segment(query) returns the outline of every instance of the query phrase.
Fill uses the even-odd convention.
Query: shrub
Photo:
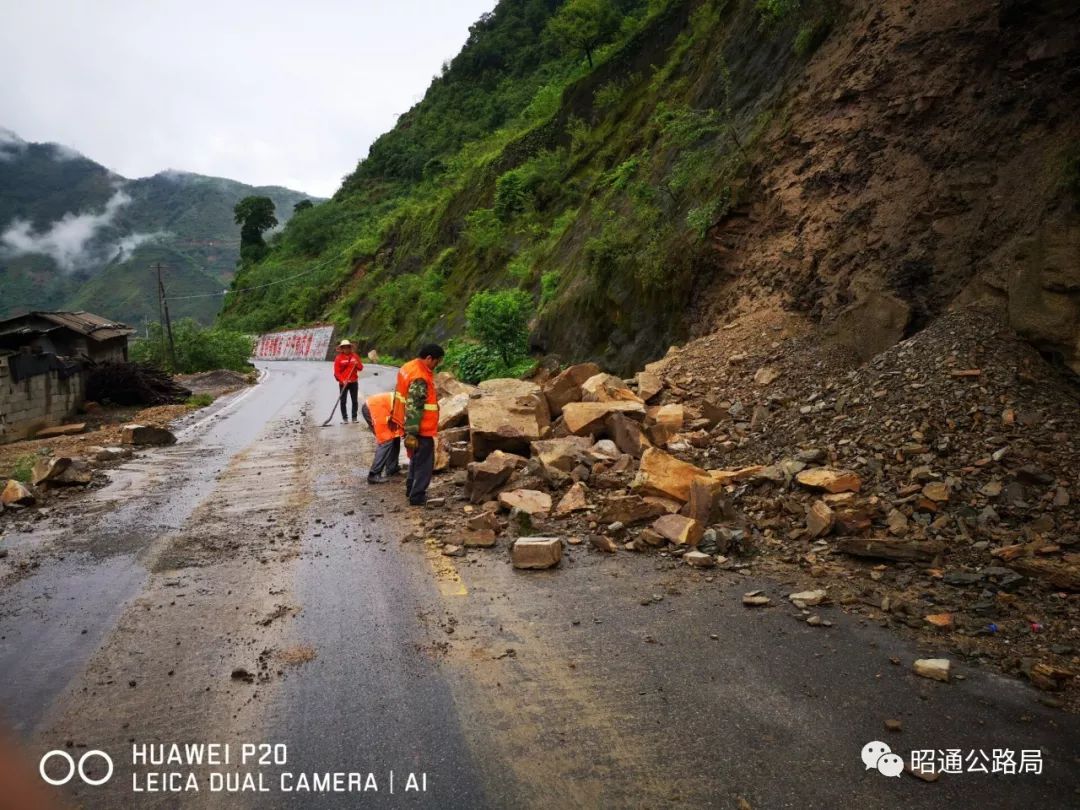
[[[506,223],[525,210],[528,197],[521,173],[517,170],[512,170],[499,177],[496,183],[496,191],[493,211],[500,222]]]
[[[468,333],[486,348],[498,354],[504,365],[508,366],[527,354],[528,321],[531,315],[532,304],[528,295],[519,289],[499,291],[484,291],[475,294],[470,301],[466,311]]]
[[[248,370],[253,347],[253,338],[241,333],[217,327],[204,329],[191,319],[185,319],[178,322],[173,329],[176,363],[174,368],[160,325],[150,324],[148,338],[134,343],[130,350],[130,359],[134,362],[147,363],[175,373],[192,373],[217,369]]]
[[[541,278],[541,297],[540,301],[542,306],[547,304],[554,300],[561,278],[561,273],[555,269],[544,273]]]
[[[487,208],[473,210],[466,218],[465,236],[472,245],[478,249],[488,249],[498,243],[502,236],[502,230],[501,223],[493,209]]]
[[[797,56],[804,57],[813,53],[824,41],[830,32],[832,25],[832,19],[828,17],[804,24],[799,30],[793,43],[793,50]]]
[[[200,408],[208,406],[214,402],[214,396],[208,393],[202,393],[191,396],[184,404],[192,408]]]
[[[756,8],[761,17],[764,24],[769,25],[777,24],[794,12],[797,11],[800,5],[800,0],[757,0],[756,4]]]

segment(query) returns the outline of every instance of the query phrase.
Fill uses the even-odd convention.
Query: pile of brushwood
[[[86,399],[103,404],[154,406],[181,403],[191,397],[191,391],[175,382],[169,374],[152,365],[129,362],[102,362],[92,366],[87,380]]]

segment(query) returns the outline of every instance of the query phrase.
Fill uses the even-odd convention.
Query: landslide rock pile
[[[438,483],[466,523],[441,510],[429,512],[429,528],[456,554],[520,537],[558,537],[596,553],[653,552],[693,567],[764,571],[821,580],[831,600],[971,657],[985,656],[1051,690],[1075,683],[1080,579],[1080,408],[1076,385],[1010,332],[990,312],[954,312],[860,366],[794,323],[722,331],[673,352],[626,382],[586,363],[528,381],[494,380],[474,388],[440,375],[444,429],[439,445],[438,467],[452,472]]]

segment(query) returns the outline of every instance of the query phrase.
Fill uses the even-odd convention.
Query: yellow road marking
[[[451,559],[442,554],[438,545],[433,538],[426,538],[425,543],[425,550],[427,558],[435,574],[436,583],[441,594],[446,597],[455,596],[466,596],[468,591]]]

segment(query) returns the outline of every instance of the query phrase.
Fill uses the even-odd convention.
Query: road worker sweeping
[[[358,402],[358,381],[359,375],[363,368],[362,362],[354,350],[352,343],[348,340],[342,340],[338,346],[333,368],[334,375],[339,385],[339,398],[342,423],[349,422],[346,407],[346,396],[351,397],[351,422],[357,422]]]

